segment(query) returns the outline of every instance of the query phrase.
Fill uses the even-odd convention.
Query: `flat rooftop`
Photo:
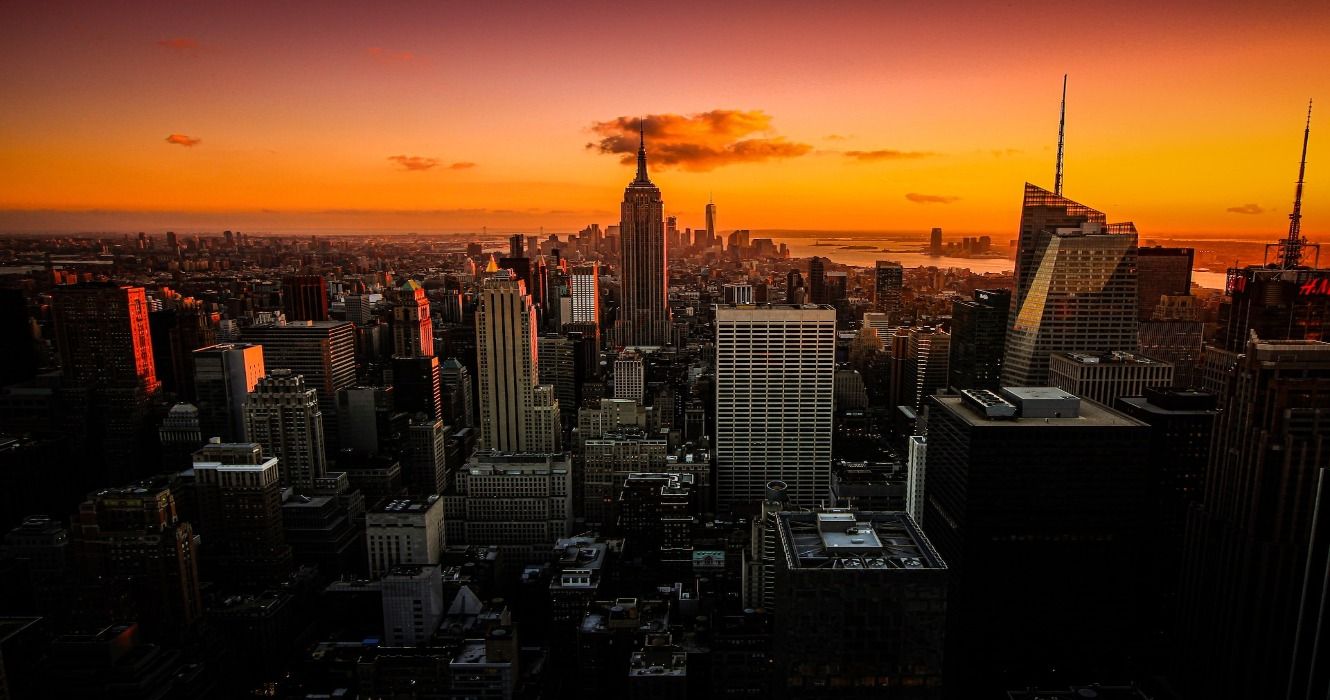
[[[1081,401],[1079,405],[1079,415],[1075,417],[1025,418],[1021,417],[1005,420],[991,420],[962,404],[961,396],[935,395],[929,398],[937,405],[949,411],[971,426],[998,429],[1016,426],[1066,426],[1070,427],[1105,426],[1140,427],[1147,424],[1091,401]],[[1052,390],[1064,393],[1059,389]]]
[[[433,505],[441,500],[437,497],[427,499],[419,498],[393,499],[378,506],[371,512],[378,513],[401,514],[423,513],[429,510]]]
[[[787,564],[792,569],[899,570],[946,570],[946,565],[923,533],[904,512],[853,511],[846,508],[813,513],[791,512],[778,514],[779,532]]]

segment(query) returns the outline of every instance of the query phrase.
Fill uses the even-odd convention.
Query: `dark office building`
[[[874,284],[875,290],[875,307],[878,312],[889,314],[901,310],[901,292],[903,284],[903,267],[899,263],[887,261],[876,261]]]
[[[1190,294],[1194,250],[1190,248],[1171,248],[1155,246],[1138,248],[1137,266],[1139,319],[1146,320],[1153,318],[1155,309],[1162,296],[1185,296]]]
[[[904,513],[837,509],[814,512],[783,512],[775,516],[779,545],[775,555],[775,594],[777,602],[773,643],[776,696],[780,698],[942,698],[948,566],[914,522]]]
[[[829,499],[828,503],[835,507],[869,511],[905,511],[908,505],[907,482],[907,466],[901,462],[853,462],[839,461],[832,465]]]
[[[1020,309],[1045,249],[1058,227],[1075,228],[1087,223],[1106,224],[1106,215],[1100,212],[1027,182],[1024,187],[1024,192],[1014,271],[1015,288],[1013,296],[1013,309]]]
[[[954,301],[952,316],[948,383],[952,389],[982,389],[995,390],[999,388],[1005,344],[1007,320],[1011,302],[1011,290],[999,289],[995,290],[974,290],[972,299]]]
[[[35,327],[23,292],[16,289],[0,289],[0,356],[7,360],[0,364],[0,387],[27,380],[35,376],[41,364],[40,345],[34,333]]]
[[[964,390],[960,396],[933,396],[927,418],[925,529],[952,571],[948,600],[948,687],[967,698],[1039,682],[1048,667],[1079,677],[1114,677],[1123,672],[1137,632],[1136,612],[1149,427],[1142,422],[1054,388],[1005,388],[1000,396],[986,390]]]
[[[809,262],[809,274],[807,280],[808,297],[805,303],[818,304],[829,304],[826,286],[826,259],[815,255]]]
[[[1160,623],[1172,636],[1186,521],[1189,511],[1201,499],[1217,410],[1217,397],[1211,393],[1195,390],[1146,388],[1143,396],[1117,398],[1114,408],[1151,426],[1147,480],[1149,493],[1146,505],[1148,521],[1155,535],[1150,538],[1146,550],[1149,555],[1150,575],[1146,577],[1143,615]]]
[[[440,420],[448,418],[444,411],[442,373],[442,365],[437,357],[399,357],[392,359],[392,380],[395,410],[410,414],[423,413],[432,419]]]
[[[1306,577],[1318,478],[1330,464],[1325,435],[1330,435],[1330,343],[1302,340],[1249,343],[1238,360],[1227,392],[1222,396],[1201,504],[1188,519],[1180,599],[1181,647],[1186,653],[1186,681],[1197,697],[1284,698],[1298,627],[1302,591]]]
[[[1252,331],[1261,341],[1294,340],[1330,340],[1330,269],[1280,269],[1254,267],[1229,269],[1226,287],[1230,300],[1221,305],[1215,345],[1228,351],[1243,352]]]
[[[329,302],[327,281],[324,277],[315,275],[286,276],[282,282],[282,310],[288,321],[329,321]]]
[[[806,289],[803,274],[798,270],[792,270],[787,273],[786,284],[786,295],[785,302],[788,304],[797,304],[801,305],[808,302],[808,290]]]

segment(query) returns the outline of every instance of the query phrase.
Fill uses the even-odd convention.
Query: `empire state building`
[[[667,303],[666,242],[663,218],[663,204],[660,191],[647,176],[644,132],[640,132],[636,177],[626,188],[621,210],[621,306],[619,320],[619,344],[630,347],[652,347],[666,345],[669,333],[669,312]]]

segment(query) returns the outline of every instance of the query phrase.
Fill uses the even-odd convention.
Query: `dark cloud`
[[[924,194],[918,193],[906,193],[905,198],[911,202],[921,204],[948,204],[959,200],[960,198],[956,196]]]
[[[474,168],[478,165],[473,162],[461,161],[463,162],[455,162],[449,165],[447,169],[456,170],[461,170]]]
[[[416,156],[398,155],[388,156],[387,159],[396,163],[405,171],[422,171],[431,169],[440,165],[439,159]]]
[[[1265,213],[1266,209],[1255,203],[1250,203],[1237,206],[1228,207],[1226,211],[1230,213],[1253,215]]]
[[[811,145],[786,140],[781,137],[769,137],[771,116],[760,110],[714,110],[691,115],[663,114],[645,116],[645,134],[652,165],[672,166],[691,171],[708,171],[720,166],[803,156],[812,151]],[[621,154],[621,163],[632,164],[638,147],[638,129],[642,119],[635,117],[619,117],[611,120],[593,123],[591,130],[601,137],[599,141],[587,144],[587,148],[604,154]]]
[[[892,160],[903,160],[924,158],[936,155],[932,152],[912,151],[906,151],[883,149],[884,150],[860,151],[848,151],[844,153],[846,157],[865,162]]]
[[[174,38],[165,39],[155,42],[158,46],[171,51],[184,52],[192,51],[198,48],[198,43],[194,38],[179,37]]]
[[[192,147],[202,142],[201,139],[192,137],[182,134],[172,133],[165,138],[166,143],[188,147]]]

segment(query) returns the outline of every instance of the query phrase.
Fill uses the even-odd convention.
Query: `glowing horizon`
[[[1286,231],[1308,96],[1330,95],[1330,74],[1289,68],[1330,64],[1330,7],[1322,3],[1279,12],[1268,7],[1132,2],[1094,10],[1039,2],[1012,11],[980,3],[903,8],[856,2],[814,15],[798,3],[680,4],[631,12],[599,2],[560,8],[501,2],[485,6],[403,2],[382,10],[351,4],[270,7],[256,2],[201,9],[151,2],[126,7],[53,3],[27,8],[6,27],[0,82],[12,108],[0,115],[0,232],[56,231],[223,230],[365,232],[575,231],[590,223],[611,224],[634,166],[623,163],[626,133],[645,114],[652,177],[681,228],[701,226],[703,206],[714,191],[721,230],[924,231],[932,227],[1007,240],[1015,231],[1023,182],[1052,187],[1062,73],[1069,73],[1065,195],[1138,225],[1144,239],[1177,236],[1275,240]],[[1330,233],[1330,171],[1330,106],[1313,116],[1302,230],[1314,241]]]

